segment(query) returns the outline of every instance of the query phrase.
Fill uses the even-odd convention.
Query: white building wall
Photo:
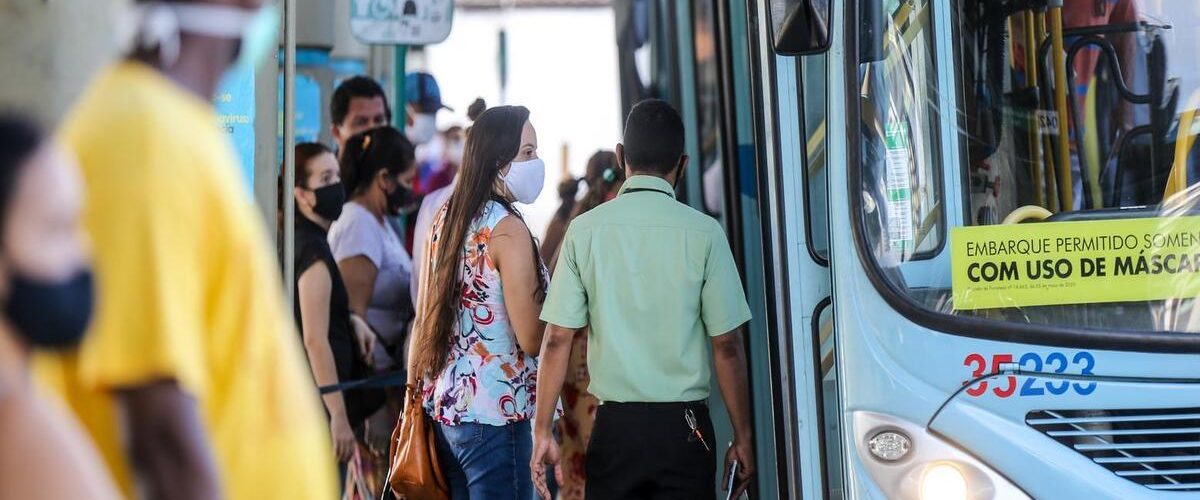
[[[620,137],[621,122],[613,12],[610,8],[554,8],[456,10],[452,32],[444,42],[426,47],[424,58],[411,60],[409,70],[424,68],[437,78],[446,104],[454,108],[454,113],[444,111],[438,116],[441,128],[464,122],[467,105],[477,97],[483,97],[489,105],[518,104],[530,108],[532,122],[538,132],[539,155],[547,164],[546,186],[536,203],[522,209],[534,235],[540,237],[558,205],[557,186],[561,179],[561,145],[569,146],[569,170],[576,176],[582,176],[588,158],[598,149],[612,149]],[[499,78],[499,31],[507,31],[508,79],[506,95],[502,99]]]

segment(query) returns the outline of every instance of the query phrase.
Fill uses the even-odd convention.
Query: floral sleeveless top
[[[488,251],[492,232],[509,212],[499,203],[490,200],[472,223],[463,246],[460,262],[461,294],[458,307],[458,335],[450,351],[448,364],[435,379],[425,381],[423,394],[425,411],[437,422],[450,425],[468,422],[499,426],[532,419],[535,412],[537,361],[520,349],[506,310],[501,279]],[[440,232],[447,212],[444,206],[434,222],[426,258],[430,259],[429,268],[433,269]],[[543,291],[548,283],[548,275],[544,265],[539,263]]]

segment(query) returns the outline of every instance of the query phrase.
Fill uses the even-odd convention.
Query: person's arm
[[[332,279],[328,268],[324,262],[318,261],[303,272],[298,281],[298,294],[301,316],[301,327],[304,345],[314,379],[319,387],[333,385],[339,383],[335,360],[330,346],[329,335],[330,300],[332,289]],[[335,453],[340,463],[350,459],[354,450],[355,438],[347,416],[343,396],[340,391],[322,395],[323,401],[328,412]]]
[[[339,261],[338,266],[347,290],[350,311],[364,319],[369,305],[378,271],[376,266],[367,256],[359,255]]]
[[[506,309],[520,348],[527,354],[533,356],[537,355],[542,342],[545,325],[539,318],[543,306],[537,300],[542,294],[539,268],[535,266],[532,239],[528,229],[521,220],[513,216],[508,216],[499,222],[492,233],[489,251],[501,279]]]
[[[218,471],[196,400],[185,392],[172,380],[160,380],[136,386],[115,390],[123,433],[127,436],[128,448],[126,452],[146,499],[201,500],[215,500],[221,498]]]
[[[733,445],[727,453],[725,463],[725,477],[726,483],[733,461],[740,462],[735,497],[748,487],[755,470],[752,426],[749,410],[749,394],[743,336],[741,326],[750,320],[751,316],[742,285],[728,242],[719,226],[714,221],[705,268],[705,278],[701,290],[700,313],[705,329],[711,340],[713,360],[720,390],[726,404],[734,432]]]
[[[741,329],[736,329],[725,334],[711,338],[714,367],[723,401],[727,408],[734,434],[733,445],[727,453],[725,473],[723,483],[727,483],[731,465],[734,459],[739,461],[738,479],[733,497],[738,497],[749,485],[749,481],[755,470],[754,464],[753,435],[749,406],[749,391],[746,360]]]
[[[536,391],[536,406],[533,449],[530,466],[534,482],[540,496],[548,500],[552,499],[546,484],[545,465],[555,466],[555,474],[558,484],[562,483],[559,448],[552,433],[554,414],[564,382],[570,357],[573,338],[579,329],[567,328],[548,323],[539,357],[538,381]]]

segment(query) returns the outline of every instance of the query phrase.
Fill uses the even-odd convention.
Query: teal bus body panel
[[[1053,397],[1000,399],[988,394],[981,398],[956,397],[937,416],[930,428],[987,460],[996,469],[1036,498],[1196,498],[1196,492],[1156,492],[1111,473],[1070,448],[1048,438],[1025,423],[1026,414],[1036,410],[1155,408],[1180,407],[1200,403],[1200,383],[1138,383],[1099,381],[1092,395],[1083,396],[1068,394]],[[1139,361],[1180,366],[1180,362],[1196,363],[1195,356],[1169,356],[1163,360],[1157,354],[1153,360],[1143,359]],[[1096,351],[1097,365],[1104,361],[1133,361],[1124,353]],[[1017,386],[1023,386],[1030,377],[1017,376]]]

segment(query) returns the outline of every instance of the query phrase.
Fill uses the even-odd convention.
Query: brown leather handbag
[[[421,390],[419,385],[411,384],[406,388],[405,406],[401,416],[393,432],[390,447],[390,466],[387,483],[399,500],[449,500],[449,487],[438,463],[432,419],[427,416],[422,406]]]

